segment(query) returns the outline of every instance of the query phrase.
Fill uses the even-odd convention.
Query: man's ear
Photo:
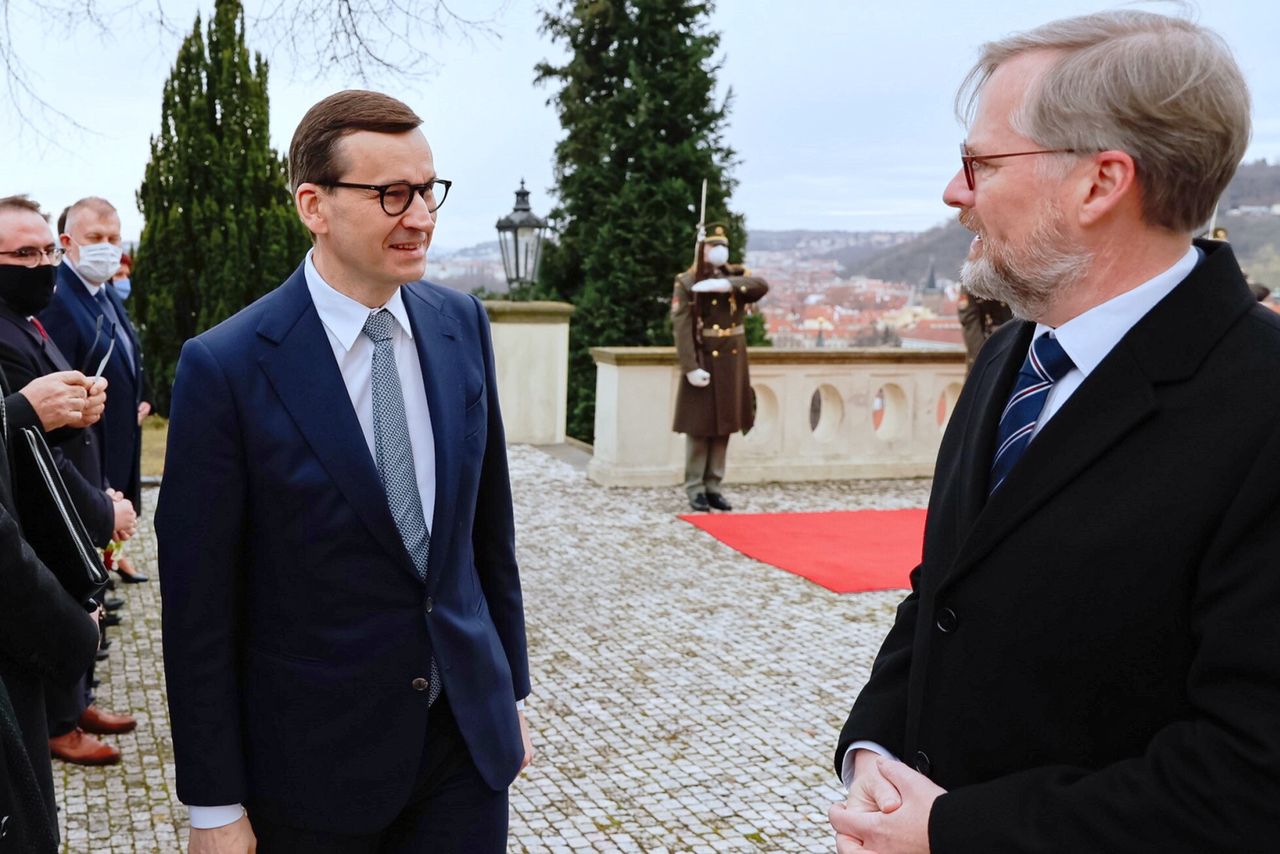
[[[300,218],[306,227],[314,234],[321,234],[328,233],[328,228],[323,195],[319,186],[309,182],[304,182],[298,186],[294,193],[295,207]]]
[[[70,235],[66,233],[63,233],[58,236],[58,240],[60,244],[64,249],[70,249],[72,242]]]
[[[1078,221],[1083,226],[1091,226],[1108,217],[1120,206],[1137,204],[1139,190],[1136,178],[1136,166],[1130,154],[1117,150],[1106,150],[1089,156],[1087,171],[1080,177]]]

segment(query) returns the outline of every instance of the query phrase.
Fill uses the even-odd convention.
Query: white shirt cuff
[[[246,814],[244,807],[238,803],[233,805],[207,806],[188,806],[190,826],[195,829],[211,829],[234,823]]]
[[[847,750],[842,761],[841,782],[847,790],[852,784],[854,773],[854,760],[855,752],[860,749],[866,749],[890,759],[897,759],[894,755],[880,744],[870,741],[860,740],[852,743]]]
[[[523,712],[525,707],[525,699],[521,699],[516,701],[516,707],[519,712]]]

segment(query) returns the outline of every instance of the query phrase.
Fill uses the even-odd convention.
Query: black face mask
[[[57,268],[53,265],[42,265],[34,267],[27,267],[15,265],[0,265],[0,299],[16,312],[24,317],[34,315],[46,308],[52,297],[56,283]]]

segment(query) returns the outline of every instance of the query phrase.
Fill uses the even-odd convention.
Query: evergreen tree
[[[180,347],[186,340],[221,321],[280,283],[296,266],[310,244],[309,235],[294,212],[283,159],[269,146],[267,64],[259,53],[251,57],[244,38],[244,14],[240,0],[217,0],[205,39],[198,14],[191,34],[184,40],[164,89],[160,132],[151,138],[151,154],[136,201],[145,221],[135,264],[136,296],[153,402],[166,413]]]
[[[726,224],[737,258],[747,238],[743,218],[728,211],[734,153],[723,138],[731,96],[717,104],[714,78],[722,65],[713,59],[720,38],[705,25],[713,3],[676,0],[562,0],[556,11],[544,13],[542,30],[572,49],[564,66],[538,65],[537,82],[553,81],[561,86],[552,99],[566,134],[556,147],[555,174],[560,202],[552,217],[559,227],[558,242],[545,248],[537,295],[572,301],[577,307],[571,328],[568,432],[591,440],[594,425],[595,369],[588,350],[593,346],[671,345],[669,310],[674,276],[692,263],[701,181],[708,180],[707,220]]]

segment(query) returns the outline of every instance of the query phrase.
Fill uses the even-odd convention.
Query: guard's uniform
[[[729,434],[750,428],[754,422],[744,324],[747,306],[761,299],[769,289],[764,279],[748,275],[731,275],[731,265],[713,268],[712,276],[729,280],[730,292],[693,294],[694,276],[690,270],[680,274],[675,281],[672,302],[672,324],[681,373],[673,430],[689,435],[685,487],[691,499],[698,494],[718,495],[725,468],[725,455]],[[691,384],[685,375],[701,367],[711,375],[711,383],[702,389]]]

